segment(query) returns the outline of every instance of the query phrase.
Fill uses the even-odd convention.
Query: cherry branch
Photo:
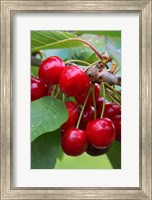
[[[102,81],[108,83],[110,85],[117,85],[121,86],[121,77],[117,75],[109,73],[109,72],[104,70],[100,72],[99,73],[98,78]]]
[[[119,76],[115,74],[113,74],[106,70],[101,70],[93,66],[93,67],[88,68],[86,71],[86,73],[90,79],[90,80],[92,83],[96,83],[100,84],[101,82],[105,82],[109,84],[110,85],[117,85],[121,86],[121,76]]]

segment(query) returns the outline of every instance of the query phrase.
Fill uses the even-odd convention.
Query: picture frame
[[[0,158],[1,162],[1,199],[148,199],[152,199],[151,190],[152,183],[151,174],[151,145],[152,141],[151,134],[152,127],[151,118],[152,112],[151,101],[152,81],[151,76],[152,72],[151,61],[152,63],[151,53],[151,18],[151,0],[127,1],[79,1],[68,1],[64,0],[58,1],[25,1],[18,0],[14,1],[1,1],[1,81],[1,138],[0,142],[1,148],[1,154]],[[140,89],[140,148],[139,152],[140,162],[140,186],[137,188],[65,188],[22,188],[23,187],[17,188],[13,187],[12,181],[13,177],[13,171],[12,167],[13,155],[12,149],[14,140],[12,135],[13,129],[13,104],[12,100],[13,88],[13,76],[12,72],[13,66],[13,50],[12,46],[13,34],[12,20],[14,14],[18,12],[22,13],[27,12],[44,12],[76,12],[80,13],[85,12],[115,12],[139,13],[140,21],[140,53],[139,51],[140,59],[140,81],[139,83]]]

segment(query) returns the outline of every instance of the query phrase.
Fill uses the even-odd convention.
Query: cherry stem
[[[92,90],[92,86],[91,86],[85,99],[82,109],[80,113],[79,118],[77,122],[76,128],[79,128],[80,120],[81,122],[82,115],[86,106],[87,101],[90,94]]]
[[[52,45],[57,44],[58,44],[70,41],[78,41],[83,43],[87,45],[85,46],[87,46],[93,50],[99,58],[100,59],[102,59],[102,56],[92,45],[85,41],[81,39],[77,38],[70,38],[68,39],[67,39],[56,42],[42,46],[41,45],[41,49],[52,46]],[[34,52],[39,50],[39,48],[35,48],[31,51]]]
[[[119,98],[118,100],[118,96],[114,95],[117,93],[115,93],[111,90],[108,89],[110,88],[106,88],[106,91],[119,103],[121,103],[121,99]]]
[[[95,94],[95,84],[93,84],[92,96],[93,100],[94,110],[94,119],[96,119],[96,107]]]
[[[60,92],[60,90],[59,86],[57,86],[57,90],[55,96],[54,94],[54,98],[57,98]]]
[[[103,105],[101,114],[100,118],[103,118],[105,107],[105,87],[104,82],[102,82],[103,96],[104,100],[103,101]]]
[[[106,90],[114,99],[120,103],[121,103],[120,99],[118,99],[118,95],[117,97],[113,91],[108,89],[107,87]]]
[[[107,90],[106,89],[106,93],[110,98],[112,100],[120,107],[121,107],[120,103],[119,103],[117,99],[116,101],[116,98]]]
[[[96,61],[88,66],[88,67],[85,68],[84,71],[85,72],[91,67],[95,65],[95,64],[99,62],[99,61],[100,60]]]
[[[47,57],[47,56],[43,50],[43,58],[46,59]]]
[[[74,62],[78,63],[82,63],[86,65],[90,65],[91,64],[85,61],[79,60],[68,60],[64,62],[66,64],[72,62],[70,63]]]
[[[65,101],[65,96],[62,92],[62,99],[64,103]]]
[[[105,86],[107,87],[114,92],[117,96],[120,101],[121,99],[121,98],[119,94],[116,89],[110,86],[108,86],[110,85],[105,82]]]
[[[113,73],[114,75],[118,73],[121,69],[120,68],[118,69]]]
[[[43,53],[41,52],[38,54],[40,55],[40,59],[43,60]]]
[[[51,85],[48,86],[48,90],[47,94],[49,95],[51,93],[52,87]],[[52,95],[51,94],[51,96],[52,96]]]
[[[53,91],[51,97],[54,97],[56,90],[57,86],[56,84],[53,88]]]

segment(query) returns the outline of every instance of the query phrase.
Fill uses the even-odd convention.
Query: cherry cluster
[[[121,141],[121,108],[116,104],[108,101],[99,95],[101,93],[99,84],[95,83],[91,83],[89,78],[83,70],[79,67],[75,65],[71,65],[66,67],[65,63],[60,58],[56,56],[52,56],[44,60],[40,66],[38,72],[39,78],[31,77],[31,100],[33,101],[48,95],[52,95],[52,89],[54,85],[58,85],[62,94],[69,97],[74,97],[73,101],[64,102],[68,112],[68,118],[66,122],[60,127],[61,133],[61,145],[64,152],[68,155],[72,156],[76,156],[80,155],[85,152],[92,156],[97,156],[106,153],[109,149],[114,140]],[[102,111],[104,106],[104,112]]]

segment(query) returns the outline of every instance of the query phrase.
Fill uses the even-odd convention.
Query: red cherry
[[[32,76],[31,77],[31,99],[32,101],[36,100],[45,96],[47,96],[48,86],[48,85],[41,80]]]
[[[86,148],[86,153],[92,156],[99,156],[104,154],[108,152],[107,151],[109,150],[109,147],[105,148],[100,148],[100,149],[95,147],[90,144],[89,143],[87,150]]]
[[[120,108],[117,104],[111,103],[106,103],[104,113],[104,117],[107,118],[113,119],[115,116],[116,115],[122,114],[121,113],[121,109]]]
[[[116,140],[120,142],[121,142],[121,115],[117,115],[113,118],[113,122],[115,126],[116,132]]]
[[[76,101],[80,104],[83,105],[86,98],[86,94],[77,94],[79,95],[75,96]],[[100,88],[98,84],[96,82],[95,84],[94,91],[95,97],[95,101],[97,101],[99,97],[100,93]],[[86,105],[89,106],[94,105],[93,102],[93,94],[91,93],[88,98],[87,103]]]
[[[105,105],[104,113],[104,117],[107,118],[112,119],[116,116],[114,115],[118,115],[121,114],[121,110],[119,106],[116,104],[109,102],[108,101]],[[103,102],[102,104],[101,102],[100,106],[97,107],[97,117],[100,117],[101,115]]]
[[[107,118],[103,118],[99,119],[96,119],[92,121],[89,122],[86,128],[87,135],[89,140],[91,144],[97,148],[105,148],[111,145],[113,142],[115,138],[115,127],[112,121],[113,120],[111,120]]]
[[[80,123],[80,128],[84,130],[85,130],[88,123],[90,121],[94,119],[94,107],[90,106],[88,108],[87,106],[83,112]]]
[[[100,97],[97,99],[96,106],[97,108],[102,107],[104,99],[104,97]]]
[[[64,132],[62,134],[61,141],[61,145],[64,152],[65,153],[68,155],[72,156],[76,156],[80,155],[85,152],[86,149],[88,145],[87,137],[86,132],[76,128],[70,128],[68,129]]]
[[[68,111],[68,120],[62,125],[61,129],[62,129],[64,130],[69,128],[75,126],[76,123],[78,119],[78,115],[79,115],[78,113],[77,104],[73,102],[66,102],[65,104]]]
[[[83,70],[76,66],[72,66],[72,65],[68,67],[62,72],[62,73],[60,77],[59,82],[60,89],[65,95],[70,96],[74,96],[82,94],[86,94],[90,87],[90,81],[88,77]]]
[[[51,83],[51,85],[58,84],[60,75],[65,68],[65,65],[63,61],[59,57],[55,56],[50,56],[52,57],[49,57],[43,61],[39,68],[39,73],[38,71],[39,77],[39,78],[45,82],[50,85]]]

